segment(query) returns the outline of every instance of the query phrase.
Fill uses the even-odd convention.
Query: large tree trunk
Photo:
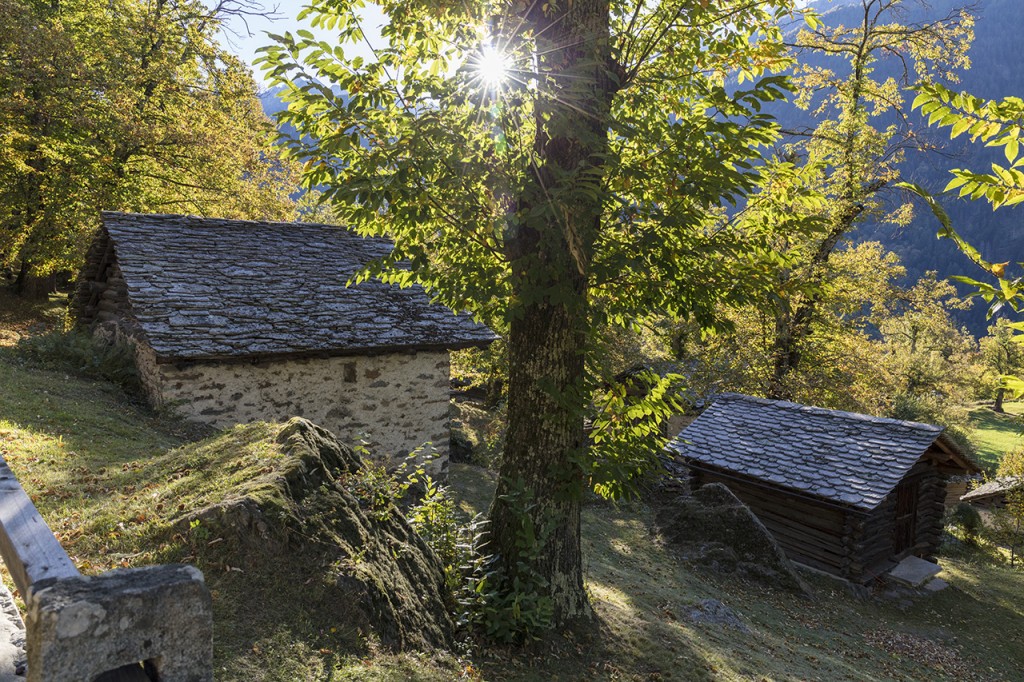
[[[611,62],[608,0],[576,0],[572,3],[530,3],[509,23],[535,37],[538,68],[535,153],[537,163],[518,202],[506,236],[506,253],[512,263],[514,298],[508,343],[510,360],[507,439],[497,489],[491,506],[489,551],[497,556],[506,589],[532,592],[552,601],[554,626],[590,618],[591,612],[583,587],[580,539],[580,505],[585,486],[583,414],[587,399],[584,384],[584,356],[588,327],[587,285],[590,258],[602,211],[599,191],[606,159],[611,101],[616,87],[609,72]]]
[[[583,360],[579,318],[563,306],[542,303],[527,306],[522,317],[512,322],[509,335],[510,361],[507,443],[501,465],[499,483],[490,512],[491,534],[490,551],[501,557],[501,569],[510,582],[517,580],[522,589],[551,597],[556,622],[563,623],[589,616],[589,606],[583,589],[580,538],[580,502],[585,483],[580,465],[584,444],[582,409],[566,409],[569,397],[579,394],[583,375]]]

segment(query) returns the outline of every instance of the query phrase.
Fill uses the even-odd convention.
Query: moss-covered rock
[[[260,593],[289,585],[288,611],[281,620],[338,622],[338,627],[365,640],[367,636],[393,650],[451,646],[453,627],[442,564],[393,505],[377,506],[353,492],[361,489],[359,456],[330,433],[304,419],[294,418],[277,433],[276,444],[283,458],[269,476],[253,478],[216,504],[201,509],[187,518],[188,532],[198,541],[200,565],[221,564],[232,577],[231,594],[246,593],[253,599],[272,598]]]
[[[717,572],[735,574],[752,581],[809,595],[809,590],[771,534],[750,510],[725,485],[710,482],[689,494],[676,494],[661,496],[656,503],[656,520],[662,537],[684,560]]]

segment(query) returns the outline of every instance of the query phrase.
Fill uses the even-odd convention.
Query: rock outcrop
[[[675,494],[661,494],[655,504],[657,525],[663,539],[683,560],[719,573],[732,574],[751,581],[808,595],[809,590],[771,534],[750,510],[724,485],[712,482],[688,494],[666,486]]]
[[[277,580],[309,583],[316,602],[295,608],[333,609],[345,626],[355,632],[373,635],[385,647],[396,650],[451,646],[453,629],[443,568],[432,549],[416,534],[393,504],[375,504],[366,494],[366,483],[360,477],[360,457],[328,431],[302,418],[293,418],[278,433],[277,444],[288,460],[280,474],[239,489],[239,494],[190,516],[189,525],[203,528],[216,542],[206,554],[216,553],[216,560],[238,568],[243,575],[259,576],[263,584],[272,586]]]

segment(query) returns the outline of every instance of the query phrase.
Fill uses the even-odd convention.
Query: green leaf
[[[1018,159],[1019,151],[1019,144],[1017,139],[1013,138],[1007,142],[1004,148],[1004,155],[1008,162],[1012,164]]]

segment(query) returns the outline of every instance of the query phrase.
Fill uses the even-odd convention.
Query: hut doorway
[[[918,491],[918,480],[903,480],[895,489],[895,516],[893,546],[894,554],[898,556],[905,553],[913,548],[915,544]]]

